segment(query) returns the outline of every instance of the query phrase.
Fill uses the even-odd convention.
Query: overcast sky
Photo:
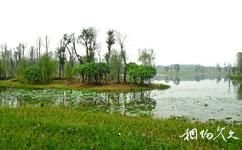
[[[38,36],[44,37],[47,34],[51,39],[51,46],[53,50],[57,46],[58,42],[64,33],[75,33],[79,34],[82,28],[92,26],[97,28],[98,34],[98,41],[100,44],[100,48],[104,53],[107,49],[105,44],[106,32],[109,29],[115,29],[128,36],[126,46],[129,61],[137,61],[138,48],[153,48],[155,52],[156,64],[164,65],[177,63],[182,64],[193,64],[212,65],[228,63],[234,64],[235,60],[235,56],[238,51],[242,51],[242,1],[238,0],[157,0],[75,0],[0,0],[0,43],[8,43],[9,47],[15,47],[21,41],[29,46],[34,45]]]

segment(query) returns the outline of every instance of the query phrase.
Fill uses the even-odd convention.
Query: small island
[[[90,27],[81,30],[81,34],[77,36],[74,34],[64,34],[64,35],[58,48],[53,52],[49,51],[48,42],[48,36],[45,37],[46,44],[45,47],[45,52],[41,55],[41,44],[42,40],[38,39],[38,47],[30,47],[29,53],[26,53],[26,46],[21,43],[16,47],[16,51],[9,49],[6,44],[2,50],[2,59],[0,59],[0,79],[4,79],[0,83],[0,87],[29,88],[37,89],[40,88],[58,88],[69,89],[92,90],[102,92],[102,91],[117,92],[124,92],[145,90],[158,89],[166,89],[170,86],[161,84],[154,84],[150,81],[156,74],[156,69],[154,65],[154,53],[152,49],[140,49],[139,52],[138,60],[141,64],[131,63],[133,62],[127,63],[127,54],[125,48],[125,43],[126,35],[123,35],[119,32],[110,29],[107,33],[107,37],[106,41],[108,50],[102,58],[106,58],[101,61],[100,54],[97,54],[97,33],[95,28]],[[78,53],[83,50],[87,53],[83,56]],[[114,44],[121,49],[119,50],[113,49]],[[82,49],[76,49],[77,45],[82,46]]]

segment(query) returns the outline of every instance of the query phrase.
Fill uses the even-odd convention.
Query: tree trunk
[[[118,84],[120,81],[120,71],[118,69]]]
[[[124,78],[123,82],[126,82],[127,70],[126,64],[125,63],[124,72]]]
[[[61,80],[61,64],[59,64],[59,77]]]
[[[82,83],[84,83],[85,79],[83,74],[82,77]]]

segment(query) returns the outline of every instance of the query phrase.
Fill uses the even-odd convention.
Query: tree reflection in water
[[[124,93],[105,93],[107,98],[107,110],[111,112],[120,112],[124,115],[150,115],[152,114],[152,110],[154,109],[156,105],[156,101],[150,97],[151,91],[141,91],[143,92]]]
[[[179,85],[180,84],[180,80],[179,76],[175,76],[174,80],[173,81],[175,85]]]
[[[242,83],[240,81],[232,80],[233,87],[235,88],[237,99],[242,100]],[[230,83],[230,79],[229,82]],[[230,86],[230,84],[228,85]]]
[[[75,108],[85,106],[92,107],[92,108],[113,113],[114,112],[120,112],[125,115],[127,114],[132,115],[137,115],[141,114],[150,115],[155,107],[156,105],[156,101],[150,97],[151,91],[147,91],[128,93],[107,93],[85,92],[81,92],[77,90],[60,90],[55,89],[35,90],[11,89],[0,89],[0,105],[4,106],[13,107],[28,106],[41,107],[52,106],[71,107]]]

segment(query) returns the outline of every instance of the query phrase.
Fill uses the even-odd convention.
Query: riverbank
[[[0,114],[1,118],[0,125],[0,149],[201,149],[238,149],[242,147],[241,139],[242,137],[242,125],[237,125],[231,126],[221,122],[219,123],[200,123],[198,122],[192,123],[188,121],[174,118],[165,120],[153,119],[149,117],[138,117],[124,116],[120,114],[110,114],[103,112],[92,111],[88,108],[80,108],[76,109],[56,107],[28,108],[21,107],[19,108],[0,108]],[[214,140],[201,139],[200,133],[197,140],[185,141],[179,136],[184,134],[187,128],[191,129],[195,127],[199,131],[208,129],[208,131],[214,133],[214,137],[218,135],[217,130],[218,126],[227,128],[222,132],[226,138],[231,129],[240,140],[230,139],[225,143],[221,136]]]
[[[228,77],[233,80],[235,80],[242,81],[242,76],[236,75],[229,75]]]
[[[169,85],[160,84],[156,84],[142,85],[130,83],[107,83],[100,85],[90,84],[86,84],[79,82],[71,82],[63,80],[54,80],[52,83],[48,84],[29,84],[23,83],[19,81],[15,80],[0,80],[0,87],[15,88],[21,88],[40,89],[52,88],[63,89],[69,89],[84,90],[88,90],[98,92],[129,92],[136,91],[151,90],[158,89],[163,90],[169,88]]]

